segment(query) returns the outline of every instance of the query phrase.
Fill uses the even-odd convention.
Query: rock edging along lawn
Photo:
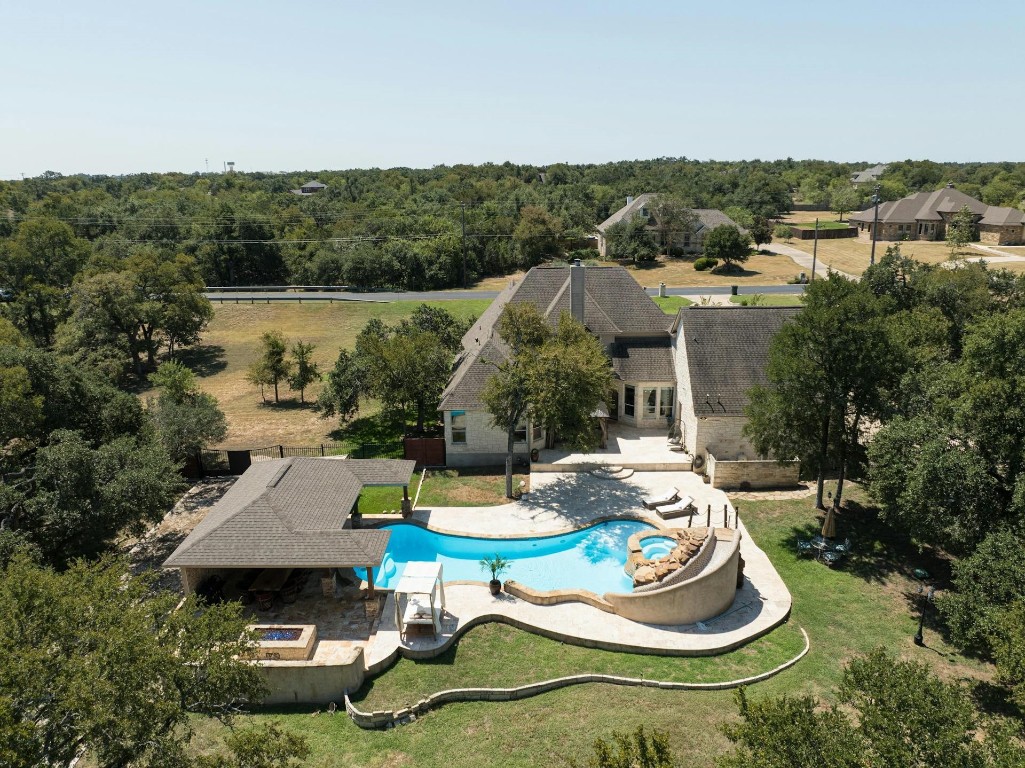
[[[723,690],[756,683],[768,679],[793,666],[810,651],[810,640],[806,631],[798,626],[804,639],[804,647],[796,656],[771,670],[756,675],[730,681],[706,683],[661,681],[602,674],[581,674],[547,680],[511,688],[464,688],[444,690],[427,696],[411,706],[397,710],[381,710],[366,712],[359,710],[351,701],[347,691],[344,696],[346,711],[354,722],[362,729],[382,729],[409,722],[419,716],[448,703],[463,702],[500,702],[524,699],[562,688],[587,683],[597,683],[655,688],[670,690]]]

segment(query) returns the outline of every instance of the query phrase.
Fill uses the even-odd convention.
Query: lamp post
[[[935,588],[931,587],[925,595],[922,604],[918,629],[913,639],[916,646],[924,646],[924,623],[927,609],[929,604],[934,601]],[[919,586],[917,594],[922,595],[925,590],[925,584]]]
[[[880,185],[876,183],[872,200],[874,204],[874,214],[872,232],[872,239],[870,259],[870,266],[875,264],[875,254],[877,237],[878,223],[878,216],[880,197]]]

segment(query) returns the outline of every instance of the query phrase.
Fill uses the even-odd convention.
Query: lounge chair
[[[643,505],[649,510],[653,510],[658,507],[670,504],[679,498],[679,491],[675,488],[669,488],[660,493],[642,500]]]
[[[797,549],[798,555],[805,556],[811,556],[816,553],[810,540],[798,539],[797,544]]]
[[[686,496],[671,504],[657,507],[655,510],[659,517],[663,519],[670,519],[693,514],[696,510],[693,496]]]

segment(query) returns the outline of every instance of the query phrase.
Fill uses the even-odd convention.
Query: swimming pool
[[[491,577],[478,566],[481,558],[499,553],[513,564],[500,578],[504,580],[511,579],[539,591],[563,589],[581,589],[600,594],[607,592],[632,592],[634,582],[624,571],[629,537],[637,532],[654,530],[654,526],[638,521],[618,520],[605,522],[574,532],[549,537],[491,539],[448,535],[409,524],[397,524],[384,527],[391,535],[382,565],[374,571],[375,584],[384,588],[395,588],[407,562],[414,561],[442,562],[445,581],[464,580],[488,581]],[[355,569],[361,578],[367,578],[364,569]]]

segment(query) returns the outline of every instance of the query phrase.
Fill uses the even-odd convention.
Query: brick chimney
[[[584,321],[585,287],[585,268],[579,259],[575,259],[570,269],[571,315],[583,325]]]

